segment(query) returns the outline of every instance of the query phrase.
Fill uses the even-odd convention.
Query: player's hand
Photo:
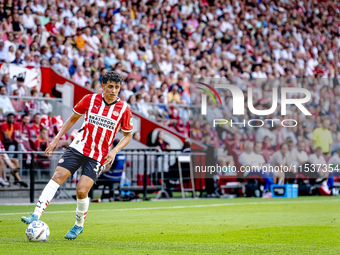
[[[58,145],[58,140],[56,140],[54,139],[48,146],[46,150],[45,149],[45,154],[49,156],[50,154],[50,153],[54,152]]]
[[[104,159],[106,159],[106,162],[105,160],[104,165],[111,164],[113,163],[116,156],[117,152],[114,148],[113,151],[112,149]]]

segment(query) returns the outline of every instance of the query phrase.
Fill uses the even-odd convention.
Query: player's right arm
[[[45,152],[48,156],[50,152],[52,152],[57,148],[60,138],[69,131],[82,115],[88,110],[90,103],[90,102],[92,95],[86,95],[74,108],[72,114],[64,124],[60,130],[57,135],[49,145]]]

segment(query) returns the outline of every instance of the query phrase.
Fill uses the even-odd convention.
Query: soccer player
[[[82,175],[77,185],[77,199],[76,220],[75,224],[65,236],[66,239],[75,239],[79,234],[83,232],[83,225],[85,220],[89,205],[88,193],[95,182],[103,170],[105,165],[112,164],[115,159],[117,153],[131,141],[131,133],[133,129],[131,111],[128,105],[120,100],[118,96],[123,79],[119,74],[113,71],[109,71],[103,76],[102,81],[103,93],[86,95],[74,108],[71,116],[65,123],[57,135],[44,152],[48,155],[56,149],[59,140],[66,132],[70,130],[80,117],[85,114],[84,124],[71,144],[60,159],[54,174],[52,178],[44,189],[35,208],[34,213],[30,216],[20,218],[24,223],[28,224],[39,219],[42,214],[54,196],[57,190],[66,180],[73,173],[82,165]],[[116,133],[120,128],[124,135],[120,141],[113,149],[109,151],[110,146],[114,140]]]

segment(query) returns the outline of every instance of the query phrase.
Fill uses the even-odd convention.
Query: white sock
[[[47,206],[53,198],[56,192],[60,186],[59,184],[52,180],[50,180],[48,184],[45,187],[38,201],[35,209],[34,214],[38,215],[38,217],[39,219],[41,215],[44,211]]]
[[[86,219],[86,215],[88,210],[89,204],[89,198],[87,197],[83,199],[78,199],[77,197],[77,203],[76,216],[76,220],[75,225],[80,226],[78,227],[83,227],[85,219]]]

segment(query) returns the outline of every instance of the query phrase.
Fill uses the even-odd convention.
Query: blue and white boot
[[[23,217],[25,216],[21,217],[21,221],[27,224],[29,224],[34,221],[38,221],[39,220],[38,215],[30,213],[31,215],[32,216]]]
[[[80,227],[76,225],[74,225],[65,236],[66,239],[72,240],[77,238],[79,234],[83,232],[83,227]]]

